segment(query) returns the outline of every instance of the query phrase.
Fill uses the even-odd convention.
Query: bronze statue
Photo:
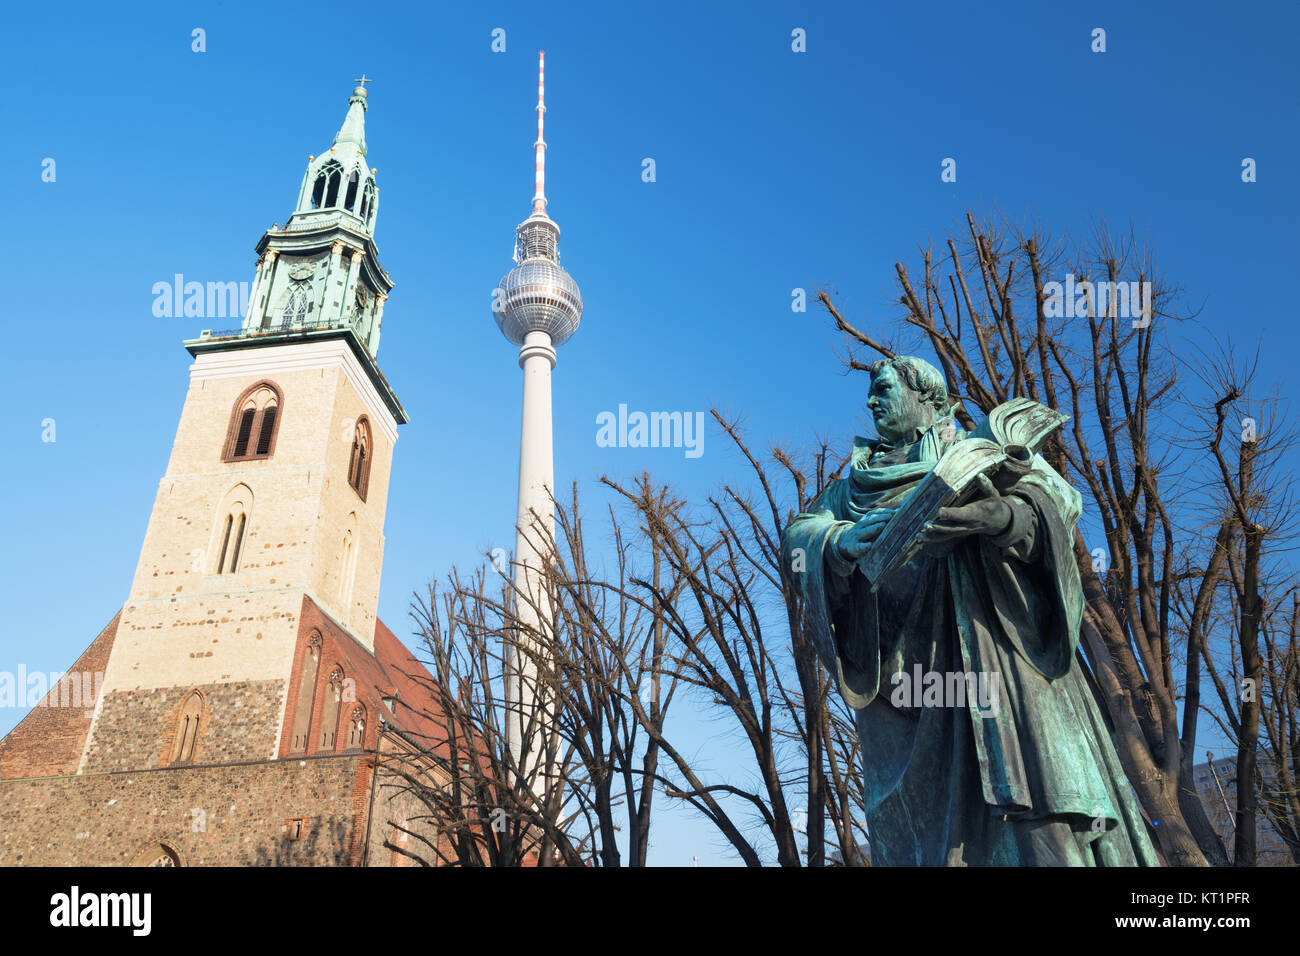
[[[1130,866],[1160,865],[1100,710],[1081,672],[1077,651],[1084,598],[1072,548],[1081,497],[1042,457],[1019,445],[991,443],[996,467],[970,455],[975,437],[954,421],[942,374],[920,358],[902,356],[872,365],[869,404],[880,438],[855,440],[848,478],[831,482],[781,536],[785,565],[803,597],[810,634],[855,716],[862,747],[871,859],[875,865],[1011,865]],[[931,495],[940,471],[955,462],[967,467],[962,497],[934,512],[901,552],[895,519],[918,488]],[[1057,414],[1023,398],[991,412],[990,423],[1024,414]],[[886,574],[879,571],[884,532],[899,563]],[[984,438],[998,430],[985,422]]]

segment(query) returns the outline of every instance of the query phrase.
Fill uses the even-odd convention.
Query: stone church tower
[[[381,325],[392,282],[381,266],[374,238],[379,192],[364,142],[367,95],[362,78],[331,148],[310,160],[290,219],[260,238],[255,279],[241,329],[205,332],[184,344],[193,358],[187,394],[166,472],[160,480],[128,600],[59,686],[0,743],[0,864],[242,864],[288,862],[386,865],[406,858],[384,845],[418,810],[381,786],[374,754],[396,747],[412,753],[429,745],[430,700],[427,673],[377,618],[387,492],[398,428],[408,417],[376,362]],[[90,673],[99,693],[71,707],[68,682],[88,687]]]

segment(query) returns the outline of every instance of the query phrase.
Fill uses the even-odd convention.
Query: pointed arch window
[[[371,460],[373,455],[370,426],[364,416],[357,421],[354,430],[354,435],[349,462],[348,481],[364,502],[366,500]]]
[[[190,692],[181,709],[175,731],[171,763],[175,764],[192,762],[203,713],[203,696],[197,689]]]
[[[368,178],[364,189],[362,202],[360,212],[360,217],[366,222],[368,226],[372,223],[373,219],[372,215],[374,207],[375,189],[373,180]]]
[[[317,751],[333,751],[336,747],[338,723],[344,683],[344,675],[341,667],[336,666],[330,672],[317,747]]]
[[[330,208],[336,206],[343,174],[342,165],[332,160],[321,168],[314,183],[311,202],[313,209]]]
[[[344,534],[340,550],[338,581],[338,599],[346,611],[351,603],[357,560],[357,519],[354,511],[348,518],[348,527]]]
[[[360,183],[359,172],[353,168],[348,180],[346,193],[344,203],[344,207],[349,211],[355,211]]]
[[[241,503],[235,503],[226,514],[222,530],[221,541],[215,574],[232,574],[237,570],[246,527],[247,515]]]
[[[210,574],[234,574],[239,568],[248,530],[252,501],[252,493],[248,486],[241,483],[230,490],[218,507],[209,547]]]
[[[310,725],[316,689],[322,645],[322,638],[319,631],[313,630],[309,638],[301,669],[297,701],[295,710],[290,754],[306,753],[310,732]]]
[[[234,405],[222,461],[235,461],[270,457],[273,453],[279,424],[282,395],[279,388],[273,382],[265,381],[252,386],[241,395]]]
[[[310,309],[310,283],[305,280],[292,280],[287,291],[285,304],[282,314],[282,329],[292,328],[295,324],[300,325],[304,322]]]
[[[234,502],[225,514],[221,529],[220,545],[217,554],[217,561],[214,574],[234,574],[238,568],[247,522],[247,514],[242,502]]]
[[[368,209],[365,216],[367,227],[373,231],[377,207],[377,188],[374,184],[373,178],[368,181],[367,188],[369,199]]]
[[[348,736],[346,749],[355,750],[364,748],[366,724],[366,712],[363,705],[358,704],[353,709],[350,716],[348,727]]]

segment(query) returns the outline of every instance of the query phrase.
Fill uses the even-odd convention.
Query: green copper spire
[[[368,108],[366,91],[363,84],[368,81],[365,74],[355,82],[359,83],[349,100],[349,110],[342,126],[333,141],[335,147],[346,144],[352,144],[362,157],[367,153],[364,135],[364,113]]]
[[[193,354],[206,350],[240,348],[343,337],[347,340],[400,423],[407,418],[378,368],[376,359],[385,304],[394,283],[381,265],[374,237],[379,194],[375,169],[367,167],[364,128],[368,78],[363,76],[352,91],[345,120],[327,151],[309,157],[293,212],[285,223],[266,231],[256,246],[258,261],[247,310],[240,330],[208,331],[186,344]]]
[[[307,220],[327,218],[337,220],[339,211],[359,220],[362,229],[370,235],[374,232],[378,198],[378,191],[374,178],[374,171],[367,167],[364,120],[368,107],[365,83],[370,81],[363,75],[351,95],[347,114],[329,149],[321,155],[311,157],[301,186],[297,204],[289,225],[290,229],[299,228]]]

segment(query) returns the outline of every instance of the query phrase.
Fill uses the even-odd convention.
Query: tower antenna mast
[[[538,128],[535,146],[535,194],[533,200],[533,214],[546,215],[545,178],[545,156],[546,144],[544,138],[544,116],[546,109],[544,102],[544,51],[539,51],[539,65],[537,119]]]

